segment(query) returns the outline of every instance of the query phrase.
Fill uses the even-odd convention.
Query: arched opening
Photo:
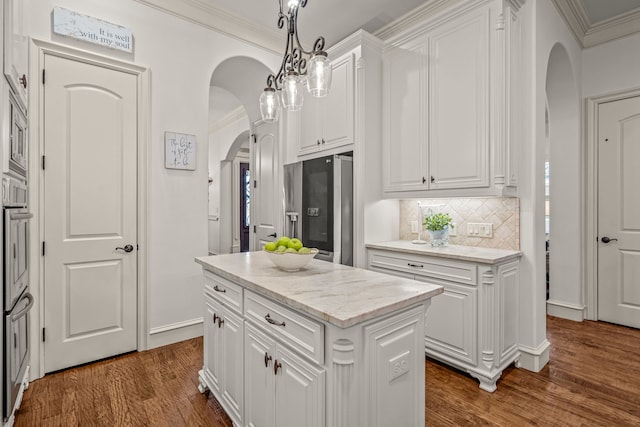
[[[545,236],[547,243],[548,292],[547,313],[576,320],[583,320],[582,259],[582,212],[580,122],[580,105],[578,89],[570,59],[565,47],[556,42],[550,53],[547,69],[546,84],[547,107],[545,117],[545,140],[547,145],[545,160],[546,220],[547,225]]]
[[[213,72],[210,83],[209,118],[209,245],[209,252],[217,254],[236,252],[247,250],[250,246],[246,240],[251,238],[248,231],[251,215],[246,210],[250,202],[246,184],[247,177],[251,172],[251,161],[252,151],[250,141],[251,127],[260,117],[258,98],[265,85],[265,80],[270,71],[266,66],[253,58],[243,57],[232,57],[220,63]]]

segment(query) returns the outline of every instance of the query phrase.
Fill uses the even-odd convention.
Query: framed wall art
[[[165,168],[169,169],[196,170],[196,139],[195,135],[191,135],[172,132],[165,132]]]

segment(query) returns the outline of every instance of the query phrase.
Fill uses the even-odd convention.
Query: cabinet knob
[[[317,145],[320,145],[321,141],[320,143],[320,140],[315,141],[317,142]]]
[[[264,357],[265,367],[268,367],[268,362],[272,360],[272,357],[268,355],[268,354],[266,351]]]
[[[431,183],[434,183],[435,181],[435,179],[432,175],[430,178]]]
[[[426,179],[423,175],[422,179],[422,183],[425,184],[426,183]]]
[[[326,142],[324,138],[322,140],[322,144],[325,144]]]
[[[19,79],[19,81],[22,85],[25,90],[27,87],[27,79],[25,74],[23,74]]]
[[[277,375],[278,373],[278,371],[282,366],[283,365],[276,360],[275,359],[274,368],[274,374]]]

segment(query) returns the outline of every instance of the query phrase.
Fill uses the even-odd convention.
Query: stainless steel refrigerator
[[[333,155],[292,164],[284,166],[285,222],[285,234],[300,238],[307,247],[314,247],[320,250],[316,258],[346,265],[353,265],[353,158],[348,155]]]

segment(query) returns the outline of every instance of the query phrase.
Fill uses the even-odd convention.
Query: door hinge
[[[252,137],[253,143],[257,143],[257,138],[255,134],[252,134],[251,137]]]
[[[45,69],[43,69],[42,72],[42,83],[44,86],[45,82]]]
[[[42,170],[45,170],[45,157],[46,156],[42,155],[41,164]]]
[[[42,341],[45,342],[46,338],[45,328],[43,326],[42,331]]]
[[[45,243],[43,240],[42,245],[42,256],[45,256]]]
[[[257,188],[257,180],[254,180],[254,186],[253,184],[254,188]]]
[[[256,229],[257,231],[255,224],[253,227],[253,232],[256,233],[257,232]]]

